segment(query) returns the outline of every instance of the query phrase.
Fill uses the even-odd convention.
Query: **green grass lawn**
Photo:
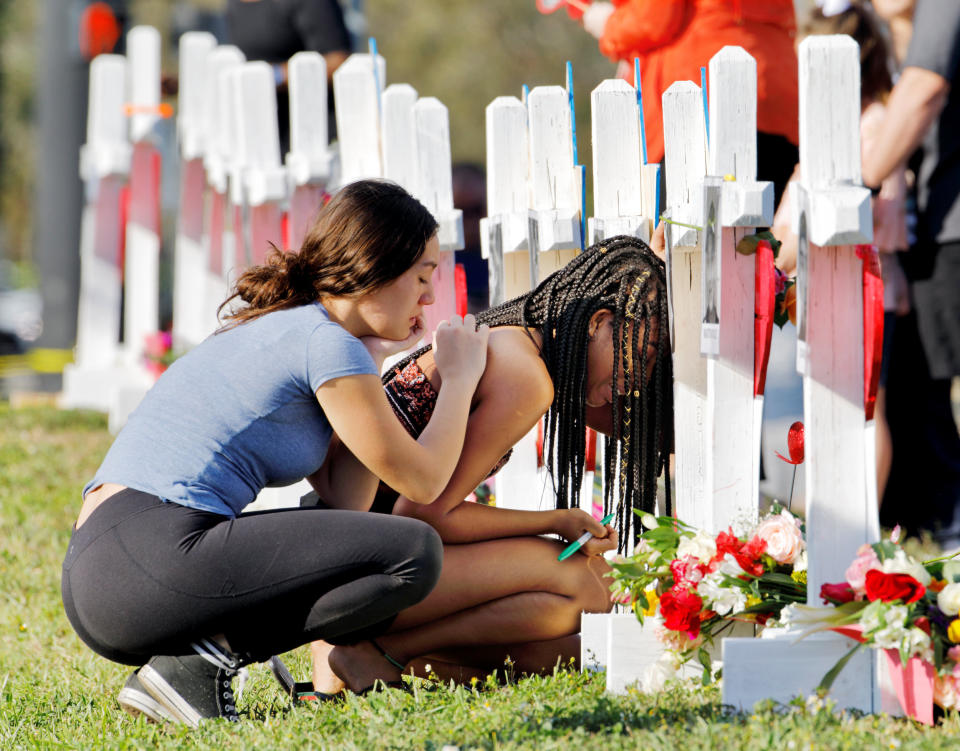
[[[63,613],[59,593],[60,563],[78,507],[79,490],[95,469],[111,441],[101,415],[40,408],[14,410],[0,404],[0,748],[190,748],[433,749],[611,749],[859,749],[863,748],[950,749],[960,746],[960,719],[952,714],[933,730],[881,716],[858,716],[805,705],[757,707],[752,714],[734,713],[721,706],[719,690],[678,687],[658,695],[606,696],[603,678],[562,670],[547,678],[516,678],[503,685],[492,679],[471,688],[423,684],[411,696],[394,691],[336,704],[289,707],[266,668],[254,665],[239,706],[241,723],[208,722],[197,731],[154,725],[127,717],[114,700],[129,670],[92,654],[73,633]],[[310,672],[305,649],[284,656],[294,673],[303,678]]]

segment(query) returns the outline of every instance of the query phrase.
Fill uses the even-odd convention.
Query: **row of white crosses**
[[[354,54],[334,73],[333,82],[340,142],[340,161],[343,184],[365,178],[386,178],[397,182],[423,203],[439,222],[440,262],[433,281],[437,301],[426,309],[427,331],[433,330],[438,322],[456,314],[454,283],[454,251],[464,248],[462,212],[453,206],[449,115],[446,107],[435,97],[421,97],[409,83],[385,86],[386,68],[384,59],[372,50],[372,54]]]
[[[76,361],[65,369],[62,404],[73,407],[89,407],[111,412],[111,427],[118,429],[113,413],[130,411],[130,405],[152,380],[142,365],[144,338],[158,329],[160,222],[160,154],[152,140],[153,127],[160,113],[160,39],[157,31],[149,27],[136,27],[127,34],[128,56],[100,55],[91,64],[90,106],[88,110],[87,141],[81,153],[81,176],[85,184],[86,199],[81,236],[81,280]],[[125,183],[129,192],[129,216],[124,216],[122,194]],[[121,315],[125,335],[123,348],[119,343]]]
[[[537,87],[524,96],[525,101],[506,96],[496,98],[486,109],[487,197],[488,217],[481,220],[482,253],[490,265],[490,301],[492,306],[527,292],[579,253],[582,247],[582,216],[583,174],[574,156],[574,129],[570,85],[566,88],[558,86]],[[515,445],[512,459],[495,477],[497,505],[506,508],[535,510],[553,506],[553,498],[546,498],[546,477],[537,454],[537,427]]]
[[[808,562],[808,605],[820,605],[819,591],[823,583],[841,581],[859,546],[879,540],[876,494],[873,424],[867,421],[864,406],[864,321],[862,264],[854,245],[873,241],[869,191],[861,185],[859,129],[860,101],[859,47],[848,36],[808,37],[799,47],[800,180],[793,209],[793,224],[798,236],[798,368],[804,383],[805,454]],[[768,631],[769,638],[757,640],[727,639],[724,644],[724,703],[750,709],[756,701],[769,698],[781,701],[812,694],[823,676],[854,645],[852,640],[828,631],[797,641],[797,633]],[[879,651],[867,650],[856,655],[841,672],[830,693],[840,707],[853,707],[869,712],[894,710],[896,703],[879,660]]]
[[[334,87],[342,149],[339,159],[327,140],[327,67],[321,54],[302,51],[289,60],[290,150],[281,164],[274,76],[268,63],[247,61],[235,46],[217,46],[212,34],[190,31],[180,38],[178,125],[181,177],[174,259],[173,348],[184,352],[217,329],[217,309],[240,270],[262,261],[271,245],[298,248],[325,194],[352,180],[368,177],[393,178],[417,196],[438,217],[443,261],[437,281],[436,319],[454,314],[453,251],[463,246],[461,214],[453,208],[447,109],[434,98],[419,99],[411,86],[395,85],[383,90],[386,66],[381,56],[375,72],[370,55],[352,55],[336,73]],[[82,274],[76,362],[65,370],[63,405],[109,411],[112,430],[118,430],[154,380],[143,366],[145,338],[159,329],[160,157],[154,142],[154,126],[160,114],[160,36],[154,28],[143,26],[132,29],[127,36],[128,56],[100,55],[92,61],[87,143],[80,162],[88,199],[81,245]],[[121,194],[126,183],[130,194],[128,217],[123,216]],[[284,239],[283,212],[287,212],[288,237]],[[118,344],[123,313],[124,345]],[[125,246],[124,269],[118,262]]]

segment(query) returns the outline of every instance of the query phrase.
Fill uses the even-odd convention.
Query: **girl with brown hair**
[[[424,598],[436,582],[442,557],[439,537],[425,522],[366,513],[381,477],[415,503],[432,503],[448,482],[459,458],[472,394],[485,365],[488,329],[468,319],[442,323],[434,337],[443,384],[430,422],[416,440],[403,430],[392,413],[378,377],[384,357],[410,346],[421,336],[423,307],[433,302],[431,275],[438,261],[437,225],[429,211],[397,185],[381,181],[362,181],[343,187],[322,211],[299,253],[272,252],[265,265],[248,269],[238,280],[234,297],[244,305],[228,315],[229,324],[170,366],[125,425],[83,495],[83,503],[63,566],[63,601],[70,622],[85,644],[106,658],[137,667],[120,693],[120,702],[129,712],[196,725],[204,717],[238,718],[230,682],[239,667],[316,639],[350,642],[355,662],[373,672],[384,658],[374,639],[389,627],[396,614]],[[341,510],[290,509],[239,515],[266,485],[288,483],[305,476]]]

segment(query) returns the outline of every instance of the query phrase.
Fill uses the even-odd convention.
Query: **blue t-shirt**
[[[120,432],[92,481],[83,490],[110,481],[189,507],[234,517],[267,486],[290,484],[318,470],[325,457],[333,430],[316,399],[315,390],[327,381],[343,376],[378,373],[374,362],[361,341],[330,320],[324,308],[318,303],[271,313],[210,337],[177,361],[156,382]]]

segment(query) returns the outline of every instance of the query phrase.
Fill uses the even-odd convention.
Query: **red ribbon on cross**
[[[754,396],[762,395],[764,391],[772,337],[776,301],[774,255],[771,243],[766,240],[760,240],[757,244],[755,259],[755,332],[754,355]]]

